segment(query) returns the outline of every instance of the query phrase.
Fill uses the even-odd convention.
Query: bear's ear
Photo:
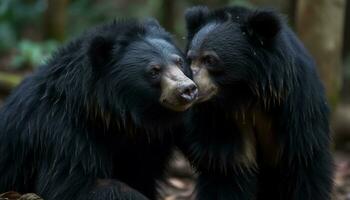
[[[145,27],[147,27],[148,30],[155,31],[165,32],[165,31],[156,19],[150,17],[146,19],[145,19],[143,23]]]
[[[281,21],[280,16],[278,16],[274,11],[270,11],[266,10],[264,11],[256,11],[251,14],[247,17],[246,26],[247,31],[248,35],[258,42],[263,46],[268,43],[273,41],[273,40],[279,32],[281,28]]]
[[[187,30],[189,33],[189,35],[193,35],[193,33],[197,32],[200,27],[205,23],[208,17],[210,12],[208,8],[205,6],[196,6],[186,10],[185,15],[186,24]]]
[[[88,56],[90,60],[92,66],[98,69],[104,66],[111,60],[114,43],[114,41],[103,36],[96,36],[91,39],[88,49]]]
[[[145,25],[150,27],[159,28],[161,27],[158,21],[155,19],[151,17],[147,18],[146,18],[144,22]]]

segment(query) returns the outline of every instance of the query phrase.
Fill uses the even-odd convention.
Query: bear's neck
[[[148,125],[144,125],[147,123],[142,123],[142,124],[135,122],[130,113],[126,111],[114,113],[105,111],[106,112],[102,112],[101,110],[97,110],[89,114],[87,119],[90,129],[94,131],[91,132],[99,132],[102,137],[113,139],[112,138],[120,139],[121,138],[146,141],[144,142],[149,143],[153,143],[157,141],[162,141],[166,138],[171,138],[172,134],[172,128],[170,127],[166,128],[160,125],[156,126]]]

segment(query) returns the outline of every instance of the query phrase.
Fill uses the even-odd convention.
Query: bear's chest
[[[277,161],[278,153],[278,147],[276,139],[276,133],[274,127],[272,118],[265,114],[256,110],[253,112],[225,114],[217,116],[212,116],[200,122],[197,121],[197,127],[192,130],[192,134],[189,134],[189,148],[191,160],[201,166],[201,168],[212,169],[218,169],[226,171],[230,169],[238,168],[255,168],[259,160],[259,164],[273,165]]]
[[[223,115],[217,116],[206,116],[209,118],[195,121],[196,127],[190,130],[186,139],[187,141],[190,160],[202,169],[220,171],[225,173],[229,170],[244,166],[250,168],[255,166],[255,157],[256,152],[255,147],[255,136],[252,127],[245,123],[239,123],[233,118],[228,118]]]
[[[173,149],[172,140],[157,139],[145,137],[139,138],[125,137],[127,138],[119,138],[119,140],[114,143],[113,164],[113,177],[125,181],[132,186],[139,187],[143,188],[142,181],[139,180],[147,180],[148,183],[153,181],[149,179],[159,178],[164,171],[164,168],[168,158],[171,154],[171,150]]]

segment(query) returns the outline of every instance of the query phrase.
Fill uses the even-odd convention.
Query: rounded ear
[[[186,10],[185,15],[186,25],[189,35],[193,35],[194,33],[198,31],[198,30],[206,21],[209,16],[210,12],[208,8],[205,6],[196,6]]]
[[[247,32],[249,36],[258,42],[263,46],[268,43],[273,41],[273,40],[279,32],[281,28],[281,21],[280,17],[276,12],[267,10],[263,10],[265,11],[256,11],[251,14],[247,17],[246,26]]]
[[[88,56],[90,60],[92,66],[97,69],[104,66],[111,60],[114,43],[114,41],[113,40],[103,36],[96,36],[91,39],[91,40],[88,47]]]
[[[155,19],[151,17],[149,17],[144,20],[144,24],[147,26],[159,28],[161,27],[158,21]]]
[[[143,21],[144,28],[145,27],[149,30],[161,32],[165,32],[165,29],[161,26],[157,20],[151,17],[147,18]]]

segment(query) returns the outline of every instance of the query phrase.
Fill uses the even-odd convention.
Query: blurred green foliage
[[[9,67],[21,68],[23,66],[37,66],[41,59],[43,59],[44,53],[53,48],[52,41],[50,44],[46,44],[46,42],[38,42],[30,41],[30,39],[23,39],[23,35],[26,27],[31,27],[32,30],[40,30],[41,19],[46,7],[45,0],[28,1],[22,0],[0,0],[0,40],[2,41],[0,44],[0,53],[5,53],[8,51],[14,51],[18,52],[13,57],[11,63]]]
[[[22,0],[0,0],[0,40],[2,41],[0,44],[0,52],[1,52],[9,48],[13,48],[20,37],[24,26],[30,23],[31,27],[36,27],[39,25],[40,19],[45,10],[45,5],[44,0],[39,0],[31,2]]]
[[[15,31],[11,26],[11,24],[4,22],[0,22],[0,41],[1,39],[0,48],[0,52],[4,51],[12,47],[16,44],[16,40]]]
[[[51,0],[0,0],[0,60],[2,55],[11,56],[11,61],[8,67],[18,69],[37,66],[50,54],[56,49],[59,43],[52,38],[48,38],[45,34],[45,13]],[[169,28],[181,39],[185,34],[185,30],[183,18],[183,12],[188,7],[197,4],[207,4],[213,6],[221,6],[227,4],[249,5],[248,0],[221,0],[217,1],[209,0],[205,1],[193,0],[178,0],[173,3],[175,16],[168,16],[168,11],[163,8],[164,5],[163,0],[67,0],[68,2],[65,12],[65,17],[66,23],[64,28],[66,39],[74,37],[89,27],[102,22],[120,18],[132,17],[143,18],[151,16],[159,19],[161,23],[170,20],[174,20],[173,27]]]
[[[83,30],[93,25],[100,23],[104,21],[109,21],[114,19],[130,17],[140,17],[151,16],[151,14],[155,12],[154,8],[156,8],[160,0],[152,0],[144,1],[144,4],[137,1],[132,1],[126,2],[120,1],[120,2],[113,0],[104,0],[100,1],[88,0],[74,0],[69,4],[68,11],[68,19],[69,23],[67,25],[68,31],[67,33],[70,37],[80,33]]]
[[[50,40],[42,42],[35,42],[28,40],[21,40],[17,45],[17,55],[13,58],[11,63],[10,66],[11,67],[18,69],[22,67],[28,66],[32,66],[36,67],[40,65],[44,60],[46,58],[57,48],[58,44],[56,41]]]

